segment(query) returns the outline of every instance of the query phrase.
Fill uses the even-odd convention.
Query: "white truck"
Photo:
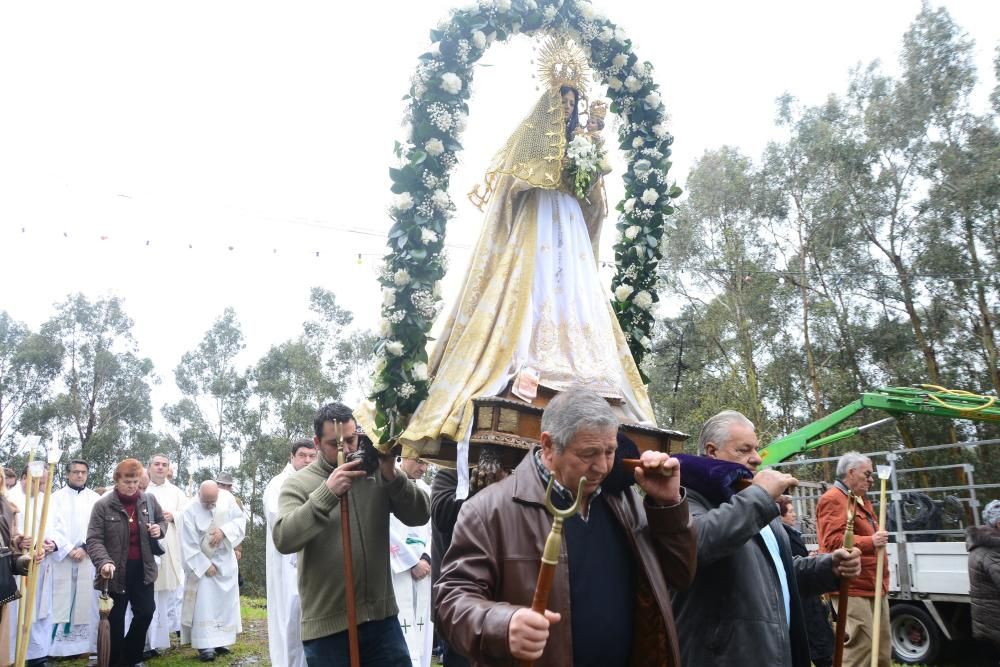
[[[887,549],[889,555],[891,635],[894,660],[908,664],[932,663],[948,641],[970,639],[968,556],[964,542],[965,527],[980,524],[980,504],[1000,494],[1000,483],[975,483],[975,461],[1000,456],[1000,439],[868,453],[874,465],[892,465],[887,495],[891,541]],[[815,549],[815,506],[828,483],[808,480],[818,472],[818,464],[835,462],[837,458],[813,459],[799,458],[772,465],[801,479],[792,496],[805,539]],[[925,458],[927,452],[955,449],[951,457],[962,462],[933,466],[907,465]],[[959,483],[932,486],[925,480],[948,479]],[[878,480],[870,496],[877,509],[879,485]]]

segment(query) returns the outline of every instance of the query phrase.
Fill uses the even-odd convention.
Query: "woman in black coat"
[[[831,667],[833,662],[834,637],[826,605],[819,596],[803,596],[801,601],[808,639],[810,657],[815,667]],[[797,516],[790,496],[781,496],[778,501],[783,526],[788,534],[792,556],[808,557],[809,553],[802,538],[802,534],[795,526]]]

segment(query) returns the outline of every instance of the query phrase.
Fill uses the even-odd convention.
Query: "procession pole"
[[[877,667],[879,655],[879,635],[882,606],[882,585],[886,545],[881,545],[877,551],[877,561],[875,582],[874,615],[870,667]],[[879,465],[876,470],[880,481],[880,489],[879,530],[884,530],[886,519],[886,491],[887,481],[891,474],[892,467],[888,465]]]
[[[554,477],[551,477],[547,485],[545,499],[545,507],[553,517],[553,523],[544,547],[532,602],[531,610],[542,615],[548,607],[548,602],[561,549],[563,524],[565,520],[576,514],[580,506],[586,478],[581,476],[578,486],[578,490],[572,506],[564,510],[559,510],[552,504],[551,499]],[[533,666],[533,661],[520,661],[520,667],[529,667]]]
[[[349,655],[351,667],[360,667],[358,627],[354,584],[352,551],[350,531],[349,492],[345,492],[340,498],[341,523],[342,541],[344,552],[345,594],[348,622]],[[338,445],[338,467],[344,465],[345,459],[344,444],[341,423],[334,421]]]
[[[23,594],[19,606],[19,622],[16,638],[15,667],[23,667],[26,660],[27,646],[30,636],[30,626],[32,622],[34,598],[33,592],[38,568],[34,558],[34,543],[28,546],[27,554],[29,555],[28,568]],[[39,461],[33,461],[29,466],[29,498],[26,505],[31,507],[31,520],[29,525],[29,517],[25,514],[24,521],[25,533],[33,540],[37,527],[37,508],[41,474],[44,469],[44,464]]]
[[[29,561],[29,580],[27,590],[27,610],[23,628],[24,638],[22,648],[21,661],[17,667],[24,667],[30,636],[30,628],[33,621],[35,601],[37,594],[38,579],[40,570],[39,565],[35,565],[35,561],[38,556],[44,557],[44,532],[46,527],[53,483],[55,465],[62,455],[57,445],[47,450],[48,468],[48,474],[42,507],[41,521],[36,525],[37,531],[32,537],[35,542],[30,553],[31,557]]]
[[[849,579],[841,576],[839,588],[835,642],[835,652],[833,662],[834,667],[842,667],[848,608]],[[854,523],[857,500],[853,493],[849,491],[845,532],[843,542],[843,548],[849,551],[854,548]]]
[[[22,521],[26,531],[28,528],[27,517],[29,516],[30,486],[31,488],[30,477],[26,480],[28,482],[25,494],[25,506],[20,508]],[[29,452],[28,467],[34,460],[36,447],[39,441],[39,436],[33,435],[27,438]],[[22,598],[25,591],[25,586],[26,580],[22,576],[19,583],[19,591]],[[21,616],[21,609],[19,604],[19,620]]]

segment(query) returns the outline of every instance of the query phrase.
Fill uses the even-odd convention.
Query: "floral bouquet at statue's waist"
[[[575,196],[582,200],[586,199],[600,176],[610,172],[605,149],[599,139],[580,133],[568,145],[566,150],[567,164],[567,172],[570,178]]]

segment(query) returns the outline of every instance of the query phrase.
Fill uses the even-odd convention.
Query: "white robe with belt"
[[[210,649],[232,645],[242,630],[238,581],[238,565],[234,549],[245,537],[246,517],[231,495],[220,492],[217,507],[208,511],[197,498],[185,510],[181,524],[181,543],[186,580],[182,616],[182,643],[190,643],[194,649]],[[223,540],[216,548],[209,545],[209,532],[218,527],[224,534]],[[206,576],[206,572],[211,564],[218,570],[214,576]]]
[[[390,564],[395,597],[399,610],[398,619],[407,643],[413,667],[429,667],[433,644],[433,624],[431,620],[431,579],[429,575],[418,581],[412,578],[410,571],[419,561],[423,554],[431,554],[431,522],[415,527],[406,526],[394,516],[390,514],[390,531],[389,536]],[[430,488],[421,480],[414,480],[418,487],[430,497]],[[396,474],[405,474],[400,470]]]
[[[168,524],[167,532],[160,542],[166,553],[159,558],[159,570],[154,586],[156,608],[148,633],[148,643],[151,649],[164,649],[170,647],[170,632],[181,631],[180,612],[180,602],[183,596],[184,574],[180,540],[182,513],[189,501],[182,491],[168,480],[159,486],[151,482],[145,493],[155,497],[162,511],[173,513],[173,522]]]
[[[53,621],[55,625],[50,656],[74,656],[85,653],[96,653],[97,630],[99,622],[98,600],[99,594],[94,585],[96,571],[88,555],[78,562],[68,557],[73,549],[82,548],[85,542],[92,508],[100,497],[95,491],[85,488],[78,491],[65,486],[52,494],[49,521],[54,521],[53,527],[57,549],[50,557],[53,561],[51,565],[53,592]]]
[[[263,496],[263,507],[267,524],[266,535],[266,571],[269,645],[271,662],[276,667],[305,667],[306,663],[301,640],[301,617],[297,573],[297,554],[280,554],[274,545],[271,532],[278,515],[278,502],[282,485],[289,476],[294,473],[294,468],[289,463],[283,471],[268,483]]]

